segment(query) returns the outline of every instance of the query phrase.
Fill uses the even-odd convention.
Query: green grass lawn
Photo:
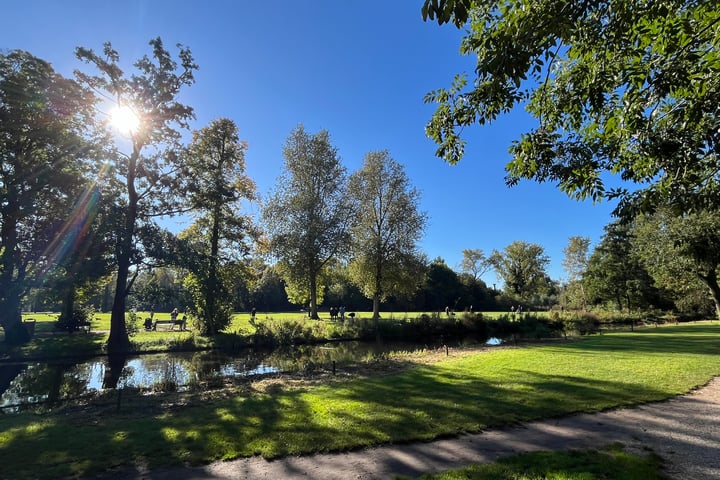
[[[609,334],[554,344],[501,349],[469,355],[457,353],[438,363],[414,366],[400,373],[310,387],[251,392],[216,401],[204,401],[166,409],[126,406],[118,414],[113,410],[92,416],[36,414],[4,415],[0,419],[0,472],[13,472],[14,478],[48,478],[101,472],[112,466],[138,461],[154,466],[187,462],[192,464],[259,454],[267,458],[324,451],[335,451],[385,443],[432,439],[440,436],[583,411],[588,412],[664,399],[704,384],[720,372],[720,327],[716,324],[694,324]]]

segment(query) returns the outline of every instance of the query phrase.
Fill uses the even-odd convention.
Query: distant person
[[[445,310],[446,316],[450,316],[450,310],[449,306],[446,306]]]
[[[179,314],[179,312],[177,308],[174,308],[170,315],[172,321],[177,321],[177,318]]]
[[[339,310],[340,318],[342,320],[344,320],[345,316],[345,312],[346,310],[344,306],[341,306]]]

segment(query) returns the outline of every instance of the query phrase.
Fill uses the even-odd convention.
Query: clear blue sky
[[[421,247],[430,258],[441,257],[455,269],[465,248],[482,248],[488,255],[518,239],[543,245],[551,259],[549,274],[556,279],[566,276],[562,268],[563,249],[571,235],[589,236],[596,246],[614,205],[572,201],[552,185],[524,182],[513,188],[505,187],[504,172],[510,143],[534,123],[522,110],[503,117],[493,125],[466,129],[467,146],[465,160],[453,167],[434,157],[435,145],[424,135],[424,126],[435,108],[422,102],[426,92],[449,85],[455,73],[473,71],[473,58],[459,56],[460,30],[423,22],[419,11],[423,0],[378,2],[363,0],[208,0],[204,2],[157,0],[108,1],[4,0],[0,6],[3,27],[0,31],[0,50],[23,49],[52,63],[57,71],[68,76],[81,65],[73,55],[77,45],[101,50],[103,42],[110,41],[126,64],[149,52],[148,40],[160,36],[174,54],[176,42],[190,47],[199,66],[195,84],[184,91],[182,101],[194,106],[197,118],[192,128],[201,128],[220,116],[234,119],[249,147],[246,158],[248,173],[257,183],[261,194],[268,194],[283,165],[282,147],[290,131],[301,122],[310,132],[327,129],[349,172],[359,167],[366,152],[385,149],[405,167],[411,181],[422,193],[421,208],[428,213],[429,223]],[[484,277],[490,285],[496,281],[492,272]]]

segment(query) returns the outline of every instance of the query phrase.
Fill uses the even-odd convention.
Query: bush
[[[73,332],[79,330],[82,326],[89,325],[95,318],[95,310],[93,306],[82,303],[76,303],[73,308],[72,315],[69,319],[67,316],[61,316],[57,322],[56,327],[61,330],[65,330],[69,332]]]
[[[126,312],[125,321],[126,330],[129,337],[134,337],[140,330],[137,313],[135,311],[131,311],[127,313]]]
[[[600,330],[601,322],[599,316],[592,312],[581,312],[575,313],[569,322],[574,330],[580,335],[586,335],[598,333]]]
[[[274,346],[281,345],[289,345],[297,343],[306,343],[314,339],[313,329],[303,321],[290,320],[288,321],[277,321],[271,318],[256,325],[256,330],[254,336],[254,341],[256,345],[270,345]]]

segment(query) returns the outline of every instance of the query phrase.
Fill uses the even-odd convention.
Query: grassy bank
[[[402,338],[477,335],[481,338],[495,337],[506,338],[542,338],[557,337],[566,332],[565,324],[535,313],[514,316],[480,313],[451,316],[435,313],[383,313],[379,321],[373,320],[371,312],[358,312],[342,321],[321,317],[319,321],[308,319],[304,312],[259,313],[253,322],[248,312],[235,314],[230,325],[225,331],[210,338],[197,335],[191,324],[189,331],[169,330],[163,325],[156,331],[145,331],[142,327],[143,319],[149,316],[149,312],[138,312],[131,337],[130,353],[208,349],[213,348],[232,350],[249,346],[272,346],[314,343],[330,340],[351,339]],[[25,322],[33,322],[35,335],[29,344],[16,347],[9,347],[0,342],[0,358],[21,359],[103,354],[110,328],[110,313],[95,314],[89,333],[77,332],[70,334],[57,328],[57,314],[47,313],[24,314]],[[156,312],[154,319],[169,320],[170,313]]]
[[[471,466],[464,469],[423,476],[418,480],[600,480],[604,479],[623,480],[661,480],[666,478],[662,472],[660,459],[654,455],[639,455],[627,453],[618,445],[613,445],[601,450],[591,450],[560,452],[539,452],[513,456],[491,463]]]
[[[269,458],[293,454],[350,449],[383,443],[422,440],[495,426],[583,411],[587,412],[657,400],[685,392],[720,374],[720,325],[698,324],[595,336],[575,341],[472,353],[452,352],[450,357],[436,362],[419,361],[412,357],[397,357],[407,368],[398,373],[323,384],[289,385],[275,382],[268,389],[258,385],[240,389],[215,399],[205,396],[184,397],[178,394],[160,399],[139,398],[117,412],[112,405],[97,409],[86,408],[68,409],[59,414],[21,414],[0,416],[0,478],[47,478],[96,473],[118,465],[139,462],[153,467],[184,462],[195,464],[243,456],[262,455]]]

